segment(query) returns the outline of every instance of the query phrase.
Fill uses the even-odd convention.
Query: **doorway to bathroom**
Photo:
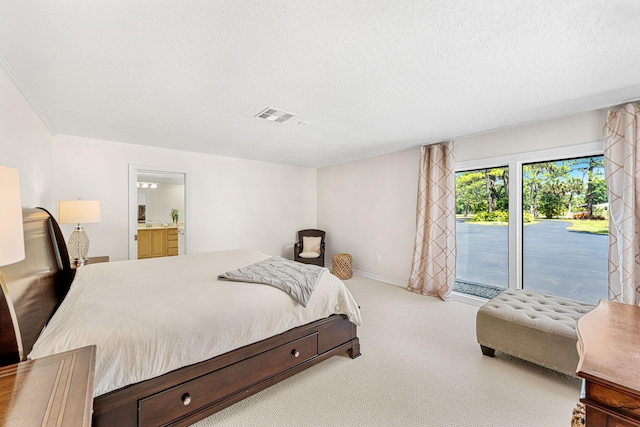
[[[181,255],[187,254],[187,171],[171,168],[140,165],[129,165],[129,259],[139,259]]]

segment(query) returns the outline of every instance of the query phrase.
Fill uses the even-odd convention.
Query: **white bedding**
[[[92,344],[97,345],[94,397],[122,387],[157,376],[181,367],[202,361],[242,346],[247,345],[332,314],[346,314],[351,322],[361,325],[361,318],[357,304],[345,285],[339,279],[327,272],[323,275],[306,308],[282,291],[269,285],[217,280],[219,274],[266,259],[270,256],[250,249],[142,260],[92,264],[79,268],[69,293],[35,344],[29,358],[36,358]]]

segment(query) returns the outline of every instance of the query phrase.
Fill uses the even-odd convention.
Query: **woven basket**
[[[583,427],[585,424],[585,420],[586,418],[585,413],[585,409],[584,404],[578,402],[576,406],[573,410],[572,416],[571,427]]]
[[[336,276],[341,279],[348,279],[352,277],[352,257],[350,254],[346,254],[334,254],[332,261],[332,273]]]

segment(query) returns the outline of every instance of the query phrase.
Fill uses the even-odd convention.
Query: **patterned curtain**
[[[604,131],[604,141],[605,173],[609,196],[610,229],[609,236],[609,300],[640,306],[640,252],[639,248],[640,214],[640,107],[635,104],[628,104],[617,112],[609,112]]]
[[[420,170],[417,209],[417,229],[412,268],[407,290],[425,295],[436,296],[444,300],[448,300],[454,285],[456,256],[455,209],[455,179],[454,146],[453,140],[439,144],[423,146],[421,150]]]

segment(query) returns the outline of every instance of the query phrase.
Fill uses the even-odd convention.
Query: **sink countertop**
[[[162,229],[174,229],[184,227],[184,225],[178,224],[179,225],[174,225],[170,223],[166,226],[160,223],[161,224],[153,224],[150,226],[145,225],[147,224],[138,224],[137,230],[141,230]]]

